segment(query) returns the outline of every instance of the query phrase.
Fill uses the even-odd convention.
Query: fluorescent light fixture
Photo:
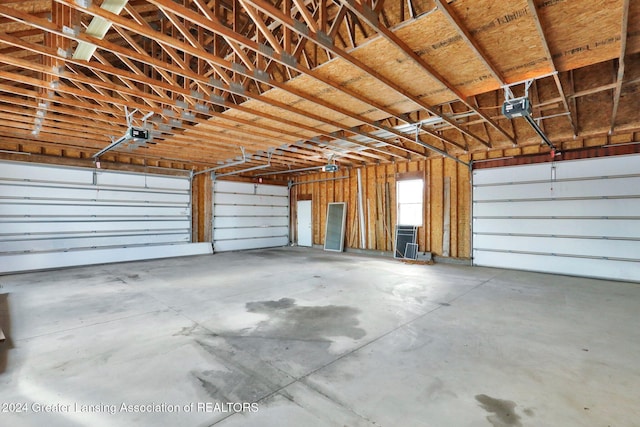
[[[99,39],[103,39],[113,23],[95,15],[86,30],[86,34],[95,37]],[[89,61],[93,55],[97,47],[95,44],[80,41],[73,55],[73,59]],[[128,1],[129,0],[105,0],[100,7],[105,10],[118,15],[121,13]],[[82,7],[87,8],[91,6],[91,0],[76,0],[77,4]]]
[[[192,97],[200,100],[204,98],[204,95],[197,91],[193,90],[190,92]]]
[[[38,129],[34,129],[31,133],[33,134],[31,135],[38,136],[40,132],[40,129],[36,128]]]
[[[57,75],[61,75],[64,74],[65,68],[64,66],[53,66],[52,69],[53,73]]]
[[[57,80],[53,80],[55,81],[51,81],[49,85],[51,89],[58,89],[60,85],[60,82]]]
[[[164,115],[168,117],[175,117],[175,112],[173,110],[169,109],[163,109],[163,115]]]
[[[194,114],[190,112],[186,111],[184,111],[181,115],[183,119],[191,121],[195,120],[196,118]]]
[[[42,110],[37,110],[36,112],[36,116],[40,118],[44,118],[46,114],[46,111]]]
[[[50,104],[49,101],[46,101],[38,103],[38,108],[42,109],[46,109],[48,108]]]
[[[170,121],[169,119],[169,124],[173,127],[181,127],[182,125],[182,121],[177,119],[171,119]]]
[[[178,100],[176,100],[175,105],[180,108],[184,109],[188,108],[188,104],[186,102]]]

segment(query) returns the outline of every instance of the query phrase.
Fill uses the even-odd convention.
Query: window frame
[[[396,223],[399,225],[404,225],[420,227],[425,226],[425,217],[424,213],[425,199],[425,188],[426,180],[422,172],[412,173],[398,174],[396,177]],[[415,181],[420,181],[422,189],[419,202],[415,201],[404,203],[400,202],[401,196],[401,189],[402,183],[412,182]],[[401,205],[409,206],[419,205],[420,219],[419,223],[415,222],[409,223],[405,223],[401,221]]]

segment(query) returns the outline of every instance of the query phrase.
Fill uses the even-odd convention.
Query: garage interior
[[[0,397],[2,416],[12,426],[178,425],[459,426],[638,426],[640,336],[635,321],[640,292],[640,2],[629,0],[377,0],[0,0]]]

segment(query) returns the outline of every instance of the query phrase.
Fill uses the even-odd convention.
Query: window
[[[412,179],[410,180],[402,180],[397,182],[397,223],[400,225],[406,225],[423,226],[423,197],[424,193],[423,188],[423,179]]]

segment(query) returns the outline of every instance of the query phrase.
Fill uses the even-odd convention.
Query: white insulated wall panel
[[[289,208],[288,187],[281,186],[225,181],[215,181],[213,188],[213,243],[215,252],[252,249],[281,246],[287,245],[289,240]]]
[[[640,281],[640,155],[611,157],[477,170],[473,171],[473,260],[475,265],[518,269],[622,280]]]
[[[210,245],[197,245],[187,248],[191,238],[191,187],[189,177],[163,176],[13,162],[0,162],[0,273],[133,260],[211,252]]]

